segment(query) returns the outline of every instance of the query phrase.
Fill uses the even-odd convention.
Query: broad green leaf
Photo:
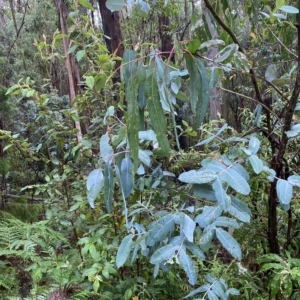
[[[14,85],[9,88],[8,89],[5,94],[6,95],[8,95],[14,91],[20,88],[19,85]]]
[[[86,0],[78,0],[79,3],[83,6],[91,10],[92,11],[94,11],[94,9],[92,5]]]
[[[203,184],[193,184],[193,193],[198,196],[205,199],[212,201],[217,201],[217,199],[215,195],[215,192],[210,184],[205,183]]]
[[[284,266],[285,262],[280,256],[276,254],[270,253],[271,254],[266,254],[262,256],[255,260],[259,263],[264,262],[272,262],[276,261],[283,264]]]
[[[276,189],[278,198],[281,203],[284,204],[288,205],[290,202],[292,198],[293,187],[291,183],[290,183],[286,180],[278,179],[277,183],[276,184]]]
[[[226,217],[221,216],[217,218],[213,223],[215,226],[226,227],[239,228],[240,228],[240,226],[237,222],[236,220]]]
[[[236,259],[241,260],[241,258],[242,256],[240,247],[236,240],[231,236],[228,232],[221,228],[217,228],[216,231],[216,235],[219,240],[225,249]]]
[[[93,76],[87,76],[86,78],[86,82],[87,86],[91,89],[93,89],[95,81]]]
[[[133,78],[137,76],[138,70],[138,60],[134,51],[130,49],[126,49],[128,50],[125,50],[123,58],[123,65],[124,63],[123,70],[123,74],[125,82],[127,83]]]
[[[161,248],[154,252],[155,253],[151,256],[150,263],[155,264],[163,263],[166,261],[171,260],[174,256],[175,258],[177,251],[182,247],[179,245],[175,245],[169,244]]]
[[[220,63],[224,61],[231,56],[237,52],[239,47],[238,46],[237,44],[230,44],[224,48],[218,53],[217,54],[214,60],[216,64],[217,63]]]
[[[126,50],[124,54],[123,63],[124,61],[124,68],[125,90],[125,94],[127,102],[127,111],[128,115],[127,122],[127,130],[128,142],[130,150],[130,154],[133,160],[134,172],[136,172],[138,165],[138,153],[139,141],[138,137],[139,123],[139,116],[138,93],[138,89],[139,85],[136,78],[138,70],[138,64],[135,52],[131,50]]]
[[[191,41],[188,46],[187,51],[191,53],[191,54],[195,54],[200,46],[201,42],[199,41],[201,40],[195,39]]]
[[[222,211],[221,207],[219,206],[207,206],[205,207],[204,208],[202,214],[198,215],[195,219],[195,221],[201,228],[205,228],[212,223],[221,215]]]
[[[78,62],[85,56],[85,50],[81,50],[76,53],[76,58]]]
[[[262,172],[263,168],[263,163],[261,159],[259,159],[257,155],[253,154],[249,157],[249,159],[250,163],[253,169],[256,174],[260,174]]]
[[[160,98],[156,82],[154,76],[149,76],[146,80],[144,90],[145,88],[145,95],[147,100],[147,104],[149,115],[151,121],[152,127],[156,135],[157,140],[163,156],[169,157],[170,153],[170,147],[169,142],[167,136],[167,125],[165,116],[160,102]]]
[[[122,160],[121,165],[121,177],[122,187],[124,195],[125,198],[129,197],[133,188],[132,169],[132,162],[130,157],[127,156]]]
[[[101,169],[95,169],[88,175],[87,182],[86,184],[88,192],[87,191],[87,196],[89,203],[92,208],[94,208],[94,202],[96,198],[100,192],[103,186],[103,173]]]
[[[279,9],[285,4],[285,0],[276,0],[276,8]]]
[[[123,8],[126,4],[123,0],[107,0],[105,4],[106,4],[106,6],[111,12],[118,11],[122,10]]]
[[[100,141],[100,154],[104,162],[110,162],[110,164],[113,160],[113,158],[114,152],[112,147],[109,143],[110,140],[109,135],[107,132],[106,134],[101,136]]]
[[[276,263],[268,263],[264,264],[261,268],[260,266],[260,271],[266,271],[271,269],[275,269],[279,271],[280,270],[284,270],[284,266],[282,264]]]
[[[168,236],[170,232],[174,230],[175,226],[175,215],[169,214],[168,214],[163,217],[157,221],[152,223],[151,226],[152,227],[149,233],[147,240],[147,242],[149,246],[153,246],[156,242],[159,242],[163,240]]]
[[[114,186],[113,171],[110,163],[106,163],[105,165],[104,172],[104,197],[106,208],[108,213],[111,213],[112,211],[112,206],[113,196]]]
[[[200,80],[200,75],[196,66],[194,58],[190,55],[186,53],[185,57],[187,69],[189,73],[190,77],[188,83],[188,90],[190,95],[190,99],[191,107],[193,113],[196,113],[196,109],[198,101],[199,93],[198,89]]]
[[[296,7],[283,5],[284,6],[279,7],[281,8],[279,9],[288,13],[294,14],[298,14],[299,13],[299,9],[297,8]]]
[[[193,261],[190,257],[191,256],[187,255],[186,250],[184,246],[183,245],[180,249],[180,251],[178,257],[179,262],[181,266],[184,270],[188,277],[188,282],[192,285],[196,284],[197,280],[197,277],[195,265]]]
[[[249,208],[248,208],[246,204],[237,198],[233,196],[230,196],[231,200],[231,205],[228,209],[227,207],[227,212],[239,220],[243,222],[249,223],[250,221],[251,212]]]
[[[138,93],[138,100],[139,108],[143,110],[146,107],[147,103],[147,99],[146,99],[144,90],[145,82],[144,82],[139,86]]]
[[[284,297],[288,297],[291,296],[291,295],[293,291],[293,287],[292,278],[290,275],[285,278],[281,287],[282,289],[282,293]]]
[[[120,247],[119,245],[118,251],[116,257],[116,262],[117,268],[119,268],[124,265],[132,249],[133,239],[133,235],[127,235],[122,241]]]
[[[204,253],[203,252],[196,244],[189,242],[185,240],[184,243],[184,244],[188,250],[192,252],[197,258],[201,260],[205,260],[206,258]]]
[[[193,242],[193,238],[194,232],[196,225],[196,223],[187,215],[183,213],[181,214],[180,215],[180,229],[183,233],[186,238],[189,242]]]
[[[206,183],[214,181],[217,177],[215,172],[203,171],[189,170],[191,171],[181,173],[178,178],[181,182],[183,182],[191,184],[199,184]]]
[[[251,137],[250,141],[249,142],[249,150],[253,151],[252,152],[252,154],[256,154],[258,151],[260,147],[260,143],[259,139],[255,137]]]
[[[195,58],[197,70],[198,69],[200,81],[198,83],[198,99],[196,107],[196,119],[193,125],[194,130],[195,129],[199,127],[204,119],[208,108],[209,102],[209,93],[210,89],[209,86],[209,82],[206,69],[201,59],[199,58]]]

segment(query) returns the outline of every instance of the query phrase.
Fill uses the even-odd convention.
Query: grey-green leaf
[[[289,181],[292,185],[300,187],[300,176],[298,175],[292,175],[288,177],[288,183]]]
[[[132,169],[132,163],[131,158],[127,156],[127,157],[124,158],[121,163],[121,179],[123,191],[125,198],[129,197],[133,188]]]
[[[182,246],[179,253],[178,258],[179,262],[181,266],[184,270],[188,277],[188,280],[191,285],[194,285],[197,281],[197,277],[195,265],[193,261],[190,257],[191,256],[187,255],[186,250],[184,246]]]
[[[213,60],[217,63],[223,62],[224,61],[238,51],[238,47],[239,48],[237,44],[230,44],[224,48],[218,53],[217,54],[215,59]]]
[[[151,224],[152,227],[148,237],[147,240],[148,245],[153,246],[156,242],[164,240],[168,235],[170,232],[174,230],[175,224],[175,220],[176,216],[171,214],[168,214],[163,217],[159,220]]]
[[[116,264],[118,268],[119,268],[124,265],[132,249],[133,243],[133,235],[127,235],[122,241],[120,247],[119,245],[118,251],[116,257]]]
[[[253,169],[256,174],[260,174],[262,172],[263,168],[263,163],[261,159],[260,160],[256,154],[252,154],[249,158],[250,163]]]
[[[293,187],[291,183],[290,183],[286,180],[278,179],[276,186],[277,195],[279,200],[282,204],[289,204],[292,198]]]
[[[177,245],[169,244],[165,246],[161,248],[160,248],[151,256],[150,263],[155,264],[157,264],[162,263],[174,257],[181,246],[179,245]]]
[[[109,162],[111,163],[113,159],[114,152],[112,147],[109,143],[110,139],[108,133],[105,133],[107,134],[101,136],[100,141],[100,154],[104,162]]]
[[[256,154],[258,151],[260,147],[260,143],[259,139],[255,137],[251,137],[250,141],[249,142],[249,150],[251,150],[253,154]]]
[[[202,214],[198,215],[195,219],[195,221],[201,228],[205,228],[210,224],[213,222],[221,215],[222,211],[221,207],[219,206],[208,206],[204,207]]]
[[[203,171],[189,170],[191,171],[181,173],[178,179],[183,182],[191,184],[199,184],[206,183],[214,181],[217,177],[215,172]]]
[[[188,250],[192,252],[196,257],[197,255],[197,258],[201,260],[205,260],[206,259],[205,255],[201,249],[195,244],[187,241],[185,239],[184,244]]]
[[[243,222],[249,223],[250,221],[251,212],[249,208],[248,208],[246,204],[237,198],[231,195],[231,205],[228,209],[227,207],[227,212],[229,213],[236,218]]]
[[[105,164],[104,173],[104,199],[106,207],[108,213],[111,213],[112,211],[113,192],[114,188],[114,183],[112,166],[108,163]]]
[[[180,229],[189,242],[193,242],[193,236],[196,225],[196,223],[187,215],[183,213],[182,213],[180,217]]]
[[[210,184],[205,183],[203,184],[193,184],[193,193],[198,196],[205,199],[212,201],[217,201],[217,199],[215,195],[215,192]]]
[[[124,1],[122,0],[107,0],[106,2],[106,6],[111,12],[118,11],[122,10],[125,5],[126,5]]]
[[[239,228],[240,228],[239,222],[238,224],[237,221],[233,219],[227,217],[221,216],[219,217],[215,220],[213,224],[216,226],[225,227]]]
[[[219,240],[225,249],[235,258],[239,260],[241,260],[242,255],[241,250],[241,249],[238,243],[228,232],[221,228],[217,228],[216,231],[216,235]]]
[[[227,168],[219,177],[226,181],[232,189],[233,189],[237,192],[244,195],[248,195],[249,194],[251,190],[249,185],[247,181],[237,172],[233,169],[231,168]]]
[[[89,203],[92,208],[94,208],[94,203],[95,199],[100,192],[103,186],[103,173],[101,169],[95,169],[88,175],[87,182],[86,184],[88,192],[87,195]]]

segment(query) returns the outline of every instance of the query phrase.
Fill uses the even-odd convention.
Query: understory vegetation
[[[156,299],[300,299],[300,181],[299,122],[300,64],[300,2],[280,0],[273,1],[205,0],[201,1],[123,0],[10,0],[0,2],[0,251],[0,299],[116,299],[133,300]]]

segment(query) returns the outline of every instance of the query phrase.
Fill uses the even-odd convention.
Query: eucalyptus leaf
[[[102,169],[94,169],[88,176],[86,185],[87,187],[87,196],[89,203],[92,208],[94,208],[94,202],[96,198],[99,194],[103,186],[104,182],[103,178],[103,174]]]
[[[240,246],[238,243],[228,232],[221,228],[217,228],[216,231],[216,235],[219,240],[223,246],[234,258],[239,260],[240,262],[242,255]]]
[[[155,264],[163,263],[168,260],[172,259],[176,254],[179,249],[180,249],[180,245],[175,245],[169,244],[165,246],[161,248],[160,248],[151,256],[150,263]]]
[[[184,246],[183,245],[180,249],[180,251],[178,257],[179,262],[181,266],[184,270],[188,277],[188,282],[192,285],[196,284],[197,280],[197,276],[196,269],[195,265],[193,261],[190,257],[186,252],[186,250]]]
[[[113,158],[114,152],[112,146],[109,144],[110,138],[108,133],[105,133],[107,134],[101,136],[100,141],[100,154],[104,162],[110,162],[110,164],[113,160]]]
[[[184,172],[179,175],[178,179],[182,182],[193,184],[199,184],[206,183],[214,181],[217,177],[216,173],[215,172],[203,171],[189,170],[191,171]]]
[[[121,163],[121,177],[122,187],[124,195],[125,198],[129,197],[133,188],[132,169],[132,163],[131,158],[127,156],[127,157],[124,158]]]
[[[221,207],[219,206],[205,206],[202,213],[200,215],[196,216],[195,221],[201,228],[205,228],[212,223],[221,215],[222,211]]]
[[[293,185],[286,180],[280,179],[278,179],[276,185],[276,189],[278,198],[281,203],[287,205],[289,204],[292,198],[293,186]]]
[[[118,11],[122,10],[123,8],[126,4],[123,0],[107,0],[105,4],[106,4],[106,6],[111,12]]]
[[[121,244],[118,249],[116,257],[116,264],[118,268],[122,267],[126,261],[132,249],[133,241],[133,235],[128,235],[122,240]]]
[[[249,157],[249,159],[250,163],[253,169],[256,174],[260,174],[262,172],[263,168],[263,164],[262,160],[259,159],[257,155],[253,154]]]
[[[110,163],[106,163],[105,165],[104,172],[104,199],[106,207],[108,213],[111,213],[112,211],[112,205],[114,188],[114,184],[113,171],[112,167]]]

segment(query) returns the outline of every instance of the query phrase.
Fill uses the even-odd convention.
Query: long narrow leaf
[[[167,125],[165,116],[161,105],[160,98],[156,81],[154,76],[152,75],[146,79],[144,90],[145,88],[145,94],[147,101],[147,105],[152,126],[156,136],[159,146],[161,150],[162,156],[169,157],[170,147],[169,142],[167,136]]]

